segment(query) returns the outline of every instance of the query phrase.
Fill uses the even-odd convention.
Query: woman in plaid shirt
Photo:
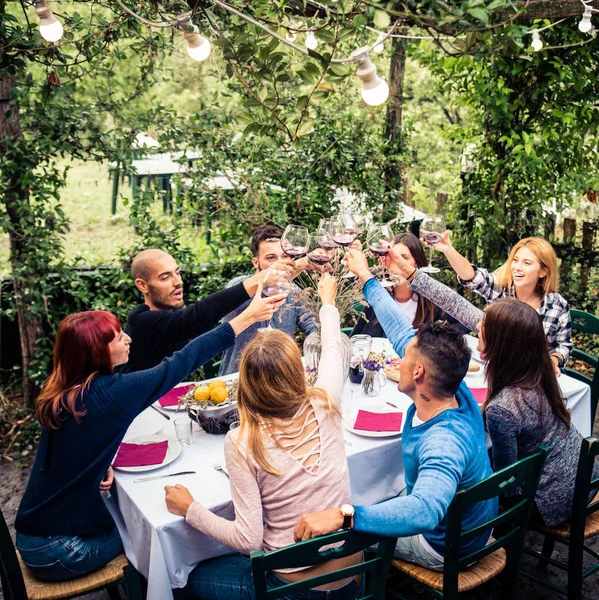
[[[513,247],[506,262],[494,273],[474,266],[451,245],[450,232],[446,231],[442,239],[431,247],[443,253],[458,276],[460,283],[485,298],[488,304],[505,297],[514,297],[532,307],[541,316],[549,347],[551,357],[556,373],[566,365],[572,347],[570,314],[567,301],[557,292],[558,280],[557,258],[551,244],[538,236],[522,239]]]

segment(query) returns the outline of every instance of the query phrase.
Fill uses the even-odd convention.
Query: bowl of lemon
[[[230,424],[238,419],[236,395],[237,385],[237,380],[224,381],[216,379],[209,382],[201,382],[194,388],[190,389],[180,401],[186,405],[189,416],[194,420],[199,423],[202,428],[209,433],[221,434],[227,432]]]

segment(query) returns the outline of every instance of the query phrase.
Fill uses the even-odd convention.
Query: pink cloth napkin
[[[129,467],[153,465],[160,464],[164,461],[168,448],[168,439],[160,442],[144,444],[121,443],[116,457],[113,463],[113,467]]]
[[[174,388],[167,393],[158,400],[159,404],[164,407],[177,405],[181,396],[185,395],[190,389],[195,387],[195,384],[189,384],[187,385],[181,386]]]
[[[484,402],[485,402],[487,393],[487,388],[469,388],[472,393],[476,401],[480,404]]]
[[[368,431],[395,432],[399,432],[401,428],[403,413],[397,412],[375,413],[359,409],[357,418],[353,429]]]

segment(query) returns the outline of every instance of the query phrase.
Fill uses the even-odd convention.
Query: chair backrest
[[[256,596],[262,600],[278,598],[336,581],[363,573],[370,573],[366,598],[374,600],[383,600],[387,577],[397,538],[391,538],[361,533],[351,530],[345,530],[298,543],[267,553],[258,550],[251,553],[252,566]],[[266,575],[268,571],[290,568],[299,568],[322,564],[330,560],[346,557],[366,549],[375,544],[379,544],[374,557],[352,566],[297,582],[284,585],[267,591],[266,584]]]
[[[571,358],[580,360],[594,367],[594,373],[592,377],[570,368],[565,369],[566,373],[571,376],[590,385],[591,389],[591,424],[594,423],[595,416],[599,399],[599,358],[596,357],[578,348],[574,348],[571,354]],[[572,329],[590,334],[599,335],[599,317],[591,313],[571,308],[570,312]]]
[[[8,527],[2,514],[0,511],[0,577],[4,600],[27,600],[27,593],[20,566]]]
[[[538,483],[548,449],[541,445],[535,453],[493,474],[476,484],[466,489],[458,491],[448,510],[444,558],[444,595],[447,590],[457,590],[459,570],[502,548],[506,548],[507,560],[504,572],[507,579],[516,577],[529,518],[533,505]],[[514,505],[490,520],[471,529],[462,531],[462,516],[467,506],[512,492],[519,488],[520,494]],[[461,550],[465,543],[501,525],[503,534],[497,536],[496,540],[479,550],[461,557]]]
[[[593,479],[593,470],[596,458],[599,454],[599,440],[593,437],[589,437],[584,439],[582,443],[574,491],[570,532],[571,532],[571,544],[574,545],[579,541],[582,545],[584,538],[585,523],[587,516],[599,510],[599,500],[589,504],[589,497],[591,493],[599,490],[599,477]]]

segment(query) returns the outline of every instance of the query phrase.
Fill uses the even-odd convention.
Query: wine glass
[[[299,258],[307,253],[310,238],[308,229],[305,227],[293,225],[288,225],[285,230],[281,238],[281,246],[284,253],[291,258]]]
[[[430,249],[429,256],[429,265],[420,269],[427,273],[438,273],[440,270],[432,265],[433,245],[438,243],[441,240],[446,228],[445,218],[441,215],[436,214],[434,215],[425,217],[422,222],[420,228],[421,234],[423,239]]]
[[[338,247],[338,246],[333,239],[330,230],[330,220],[322,219],[316,232],[311,235],[311,242],[316,242],[316,244],[325,250],[331,251]]]
[[[285,265],[275,265],[268,267],[264,280],[262,294],[267,297],[273,296],[279,294],[290,294],[292,284],[291,282],[292,276],[291,270]],[[260,329],[262,330],[272,330],[271,319],[269,319],[267,327]]]
[[[333,260],[336,246],[332,239],[326,231],[319,230],[311,235],[309,249],[307,256],[308,259],[315,264],[322,267]]]
[[[330,228],[332,238],[337,244],[346,248],[350,247],[359,234],[359,227],[351,213],[345,213],[332,218]]]
[[[388,252],[388,247],[394,243],[394,235],[390,225],[386,223],[380,224],[373,223],[368,227],[367,242],[369,250],[378,257],[384,257]],[[380,283],[385,287],[391,287],[395,284],[387,277],[387,272],[384,272],[384,276]]]

